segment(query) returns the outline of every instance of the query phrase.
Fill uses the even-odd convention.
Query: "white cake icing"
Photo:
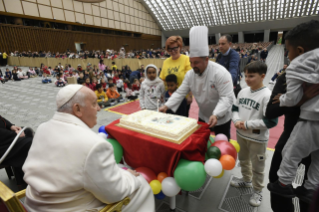
[[[197,120],[190,118],[185,117],[176,115],[161,113],[154,111],[147,110],[143,110],[137,112],[130,115],[124,116],[120,119],[120,124],[126,127],[133,129],[141,130],[149,134],[155,135],[162,137],[171,139],[177,141],[182,138],[191,131],[197,127]]]

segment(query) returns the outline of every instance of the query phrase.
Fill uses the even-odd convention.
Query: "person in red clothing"
[[[43,73],[46,73],[47,75],[51,75],[50,71],[48,69],[46,65],[43,69]]]
[[[140,89],[140,84],[138,79],[134,79],[134,82],[132,87],[132,91],[139,91]]]
[[[94,91],[96,90],[96,85],[98,84],[97,79],[96,77],[93,77],[92,83]]]
[[[89,78],[86,78],[85,81],[85,86],[89,88],[94,91],[94,87],[91,83]]]
[[[115,73],[115,76],[113,78],[113,84],[117,84],[117,80],[119,80],[119,77],[118,73]]]
[[[101,84],[104,92],[106,92],[107,88],[107,83],[106,83],[104,78],[101,79]]]

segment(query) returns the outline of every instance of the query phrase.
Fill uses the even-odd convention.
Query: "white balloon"
[[[166,196],[171,197],[175,196],[179,193],[181,189],[178,185],[173,177],[168,177],[164,179],[161,184],[162,184],[162,191]]]
[[[213,177],[219,176],[222,173],[223,169],[222,165],[219,160],[215,159],[210,159],[206,161],[204,167],[207,174]]]
[[[107,135],[104,133],[100,132],[99,134],[98,132],[98,136],[99,136],[105,139],[107,138]]]

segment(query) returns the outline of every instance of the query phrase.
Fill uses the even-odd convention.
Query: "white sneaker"
[[[254,191],[254,192],[250,198],[249,204],[255,207],[259,207],[261,205],[262,197],[262,191]]]
[[[242,178],[240,179],[233,179],[230,184],[231,184],[231,186],[239,188],[244,187],[252,187],[252,183],[250,182],[245,182]]]

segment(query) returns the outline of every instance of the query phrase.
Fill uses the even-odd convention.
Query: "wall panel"
[[[86,43],[86,49],[89,50],[98,49],[102,50],[109,49],[119,50],[121,46],[125,45],[126,50],[138,49],[157,48],[161,48],[161,37],[152,35],[143,35],[139,38],[135,37],[124,36],[92,33],[72,31],[60,30],[44,28],[38,28],[14,25],[0,24],[0,52],[13,52],[17,50],[21,52],[24,51],[38,51],[65,52],[67,48],[75,52],[75,42],[81,42]],[[127,28],[126,24],[117,22],[118,27]]]

